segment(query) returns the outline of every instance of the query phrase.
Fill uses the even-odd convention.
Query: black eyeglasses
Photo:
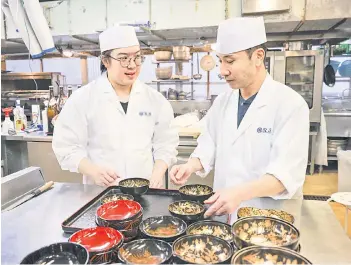
[[[123,68],[127,68],[130,64],[132,60],[133,60],[136,66],[139,66],[144,62],[145,58],[145,57],[141,55],[137,55],[136,57],[130,57],[124,56],[119,58],[115,58],[109,55],[106,57],[109,57],[120,62],[120,63]]]

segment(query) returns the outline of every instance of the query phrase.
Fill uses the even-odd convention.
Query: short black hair
[[[110,60],[109,56],[110,57],[113,50],[108,50],[103,52],[102,52],[101,56],[100,69],[101,73],[103,73],[107,71],[107,69],[105,65],[103,63],[103,59],[108,58],[106,59]]]
[[[264,50],[265,54],[264,56],[266,57],[267,48],[265,44],[261,44],[256,46],[255,46],[251,48],[245,50],[247,53],[250,59],[251,59],[252,55],[254,52],[255,51],[258,49],[260,49],[260,48]]]

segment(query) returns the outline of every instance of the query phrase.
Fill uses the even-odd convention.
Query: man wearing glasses
[[[161,188],[164,183],[164,175],[167,168],[175,162],[179,138],[176,129],[169,128],[174,116],[170,103],[159,92],[137,80],[144,57],[141,55],[140,46],[133,27],[125,26],[113,26],[100,34],[101,64],[102,76],[76,91],[67,101],[55,124],[53,140],[53,149],[62,169],[83,174],[83,183],[105,186],[116,185],[120,179],[136,177],[150,179],[150,186],[154,188]]]

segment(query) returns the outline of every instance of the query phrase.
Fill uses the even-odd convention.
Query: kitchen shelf
[[[153,64],[168,63],[189,63],[193,61],[191,60],[170,60],[168,61],[152,61]]]
[[[178,82],[186,83],[190,83],[192,82],[191,79],[182,80],[178,79],[173,79],[175,80],[155,80],[151,82],[154,83],[165,83],[170,84],[170,83],[172,84]]]

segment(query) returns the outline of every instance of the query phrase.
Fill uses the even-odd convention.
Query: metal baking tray
[[[168,210],[168,206],[173,202],[181,199],[180,193],[176,190],[154,189],[149,189],[146,194],[145,194],[140,197],[135,197],[134,200],[140,203],[143,208],[143,220],[150,217],[154,216],[167,215],[171,215]],[[106,189],[72,215],[62,222],[62,228],[64,232],[70,234],[85,228],[96,227],[95,218],[96,213],[97,209],[100,205],[100,199],[112,190],[121,192],[119,186],[113,186]],[[217,216],[210,219],[228,223],[228,216],[226,215],[224,216]]]

